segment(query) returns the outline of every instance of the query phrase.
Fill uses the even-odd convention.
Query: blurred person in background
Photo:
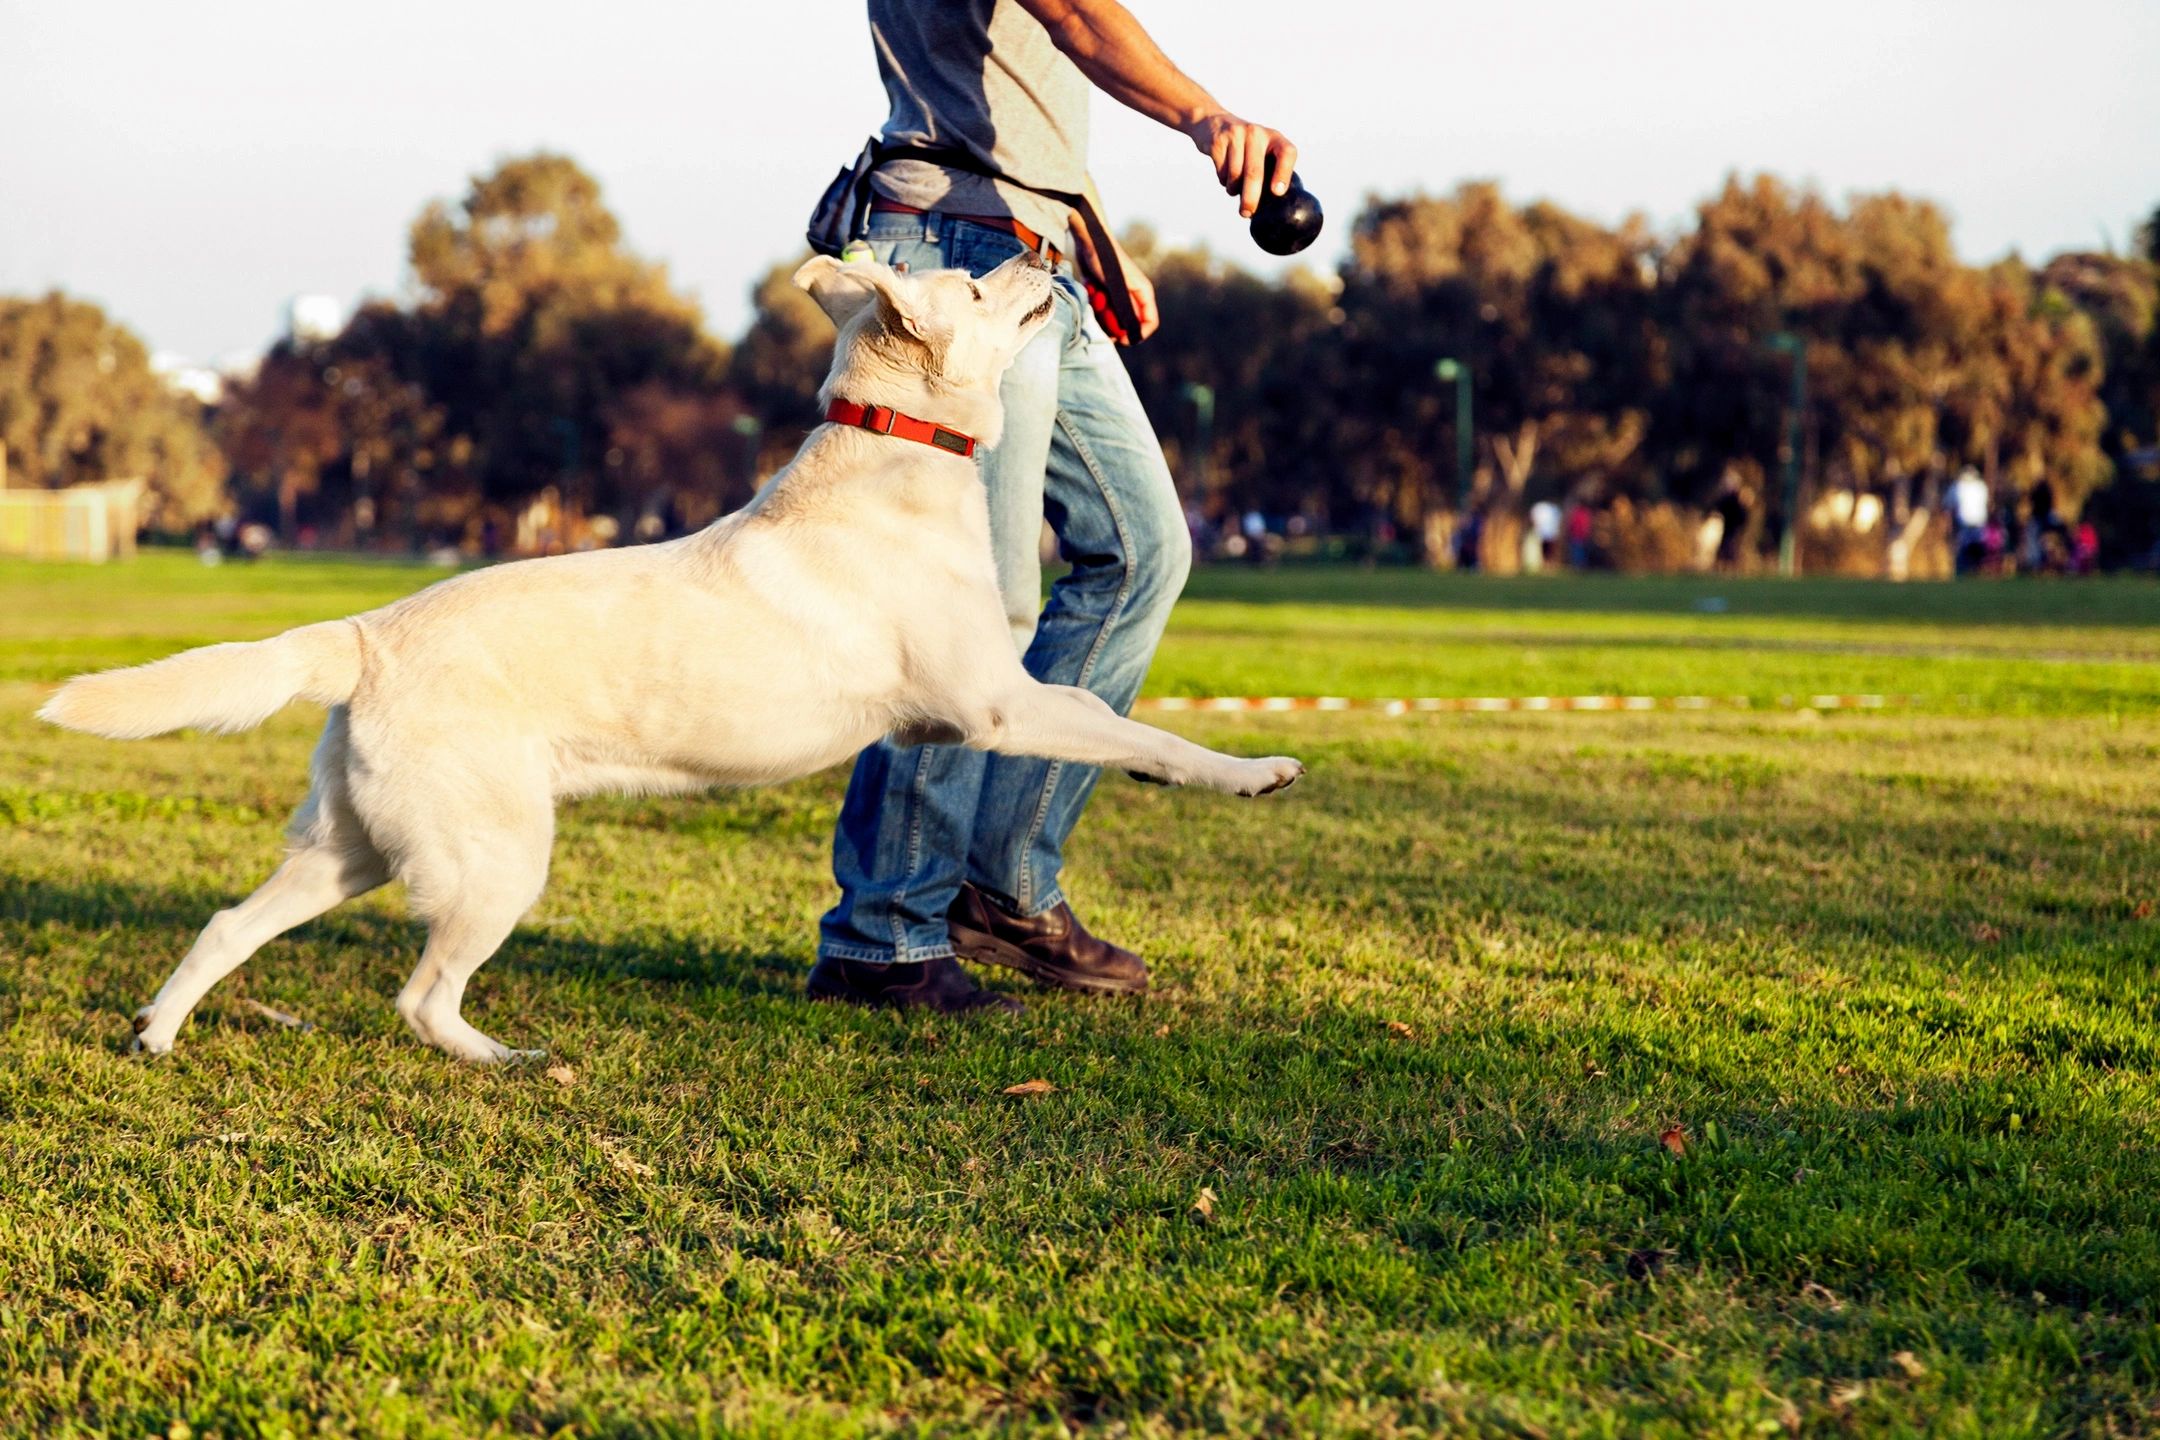
[[[1954,522],[1953,551],[1955,574],[1966,575],[1976,571],[1986,558],[1990,498],[1988,486],[1975,469],[1967,466],[1950,487],[1949,504]]]
[[[1191,563],[1188,528],[1169,470],[1115,346],[1146,338],[1158,325],[1153,287],[1113,239],[1106,255],[1094,234],[1109,235],[1086,167],[1091,86],[1188,138],[1248,217],[1259,204],[1270,160],[1277,193],[1287,189],[1297,150],[1282,133],[1236,116],[1178,68],[1117,0],[868,0],[871,39],[890,105],[881,145],[945,151],[947,159],[873,158],[863,250],[889,265],[983,273],[1029,249],[1060,271],[1054,316],[1003,379],[1004,437],[981,457],[995,561],[1014,636],[1029,674],[1046,683],[1086,687],[1122,713],[1130,709]],[[1145,990],[1148,970],[1138,955],[1089,934],[1064,898],[1059,881],[1064,847],[1100,773],[1094,768],[947,746],[904,747],[885,741],[858,757],[833,842],[833,869],[842,895],[823,918],[809,989],[816,998],[948,1010],[1019,1009],[1017,1002],[980,987],[955,956],[1011,966],[1048,985],[1121,994]],[[1037,538],[1046,518],[1071,566],[1042,606]],[[1139,331],[1114,340],[1098,315],[1125,310]],[[1091,218],[1043,191],[1070,195],[1093,208]]]
[[[1562,523],[1561,507],[1548,497],[1531,506],[1530,518],[1537,545],[1541,566],[1551,566],[1558,562]]]

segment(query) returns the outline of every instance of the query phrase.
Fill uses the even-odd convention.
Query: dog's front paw
[[[1239,781],[1234,793],[1249,797],[1269,794],[1292,785],[1305,774],[1305,767],[1297,760],[1287,757],[1268,757],[1260,759],[1242,761],[1239,765]]]
[[[146,1034],[152,1027],[156,1013],[155,1003],[141,1007],[131,1021],[133,1037],[128,1048],[129,1052],[157,1056],[169,1053],[172,1048],[172,1039]]]

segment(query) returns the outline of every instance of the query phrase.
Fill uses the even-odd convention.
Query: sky
[[[406,228],[429,198],[453,199],[498,159],[544,147],[568,153],[598,177],[635,250],[665,262],[723,336],[741,330],[756,276],[799,250],[806,211],[885,114],[859,1],[387,0],[334,6],[262,0],[176,5],[138,0],[0,0],[0,295],[60,289],[101,304],[158,350],[210,363],[256,353],[280,333],[285,302],[298,293],[402,295]],[[1609,224],[1638,209],[1670,231],[1732,171],[1772,170],[1833,197],[1894,186],[1942,203],[1968,260],[2124,244],[2160,199],[2160,4],[2152,0],[1810,0],[1809,4],[1714,0],[1128,0],[1168,54],[1234,112],[1284,130],[1302,147],[1301,175],[1329,208],[1329,229],[1306,259],[1331,266],[1365,194],[1443,193],[1466,179],[1498,179],[1516,201],[1545,198]],[[1093,169],[1117,226],[1136,220],[1264,270],[1268,265],[1189,141],[1095,96]]]

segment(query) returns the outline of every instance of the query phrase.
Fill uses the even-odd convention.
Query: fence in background
[[[5,447],[0,445],[0,556],[83,561],[97,563],[134,556],[145,484],[141,479],[112,480],[55,490],[8,488]]]

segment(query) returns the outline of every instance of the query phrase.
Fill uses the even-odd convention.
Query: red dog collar
[[[856,427],[929,445],[960,457],[972,457],[977,443],[974,438],[963,433],[901,413],[889,407],[867,405],[835,398],[825,410],[825,420],[847,426]]]

